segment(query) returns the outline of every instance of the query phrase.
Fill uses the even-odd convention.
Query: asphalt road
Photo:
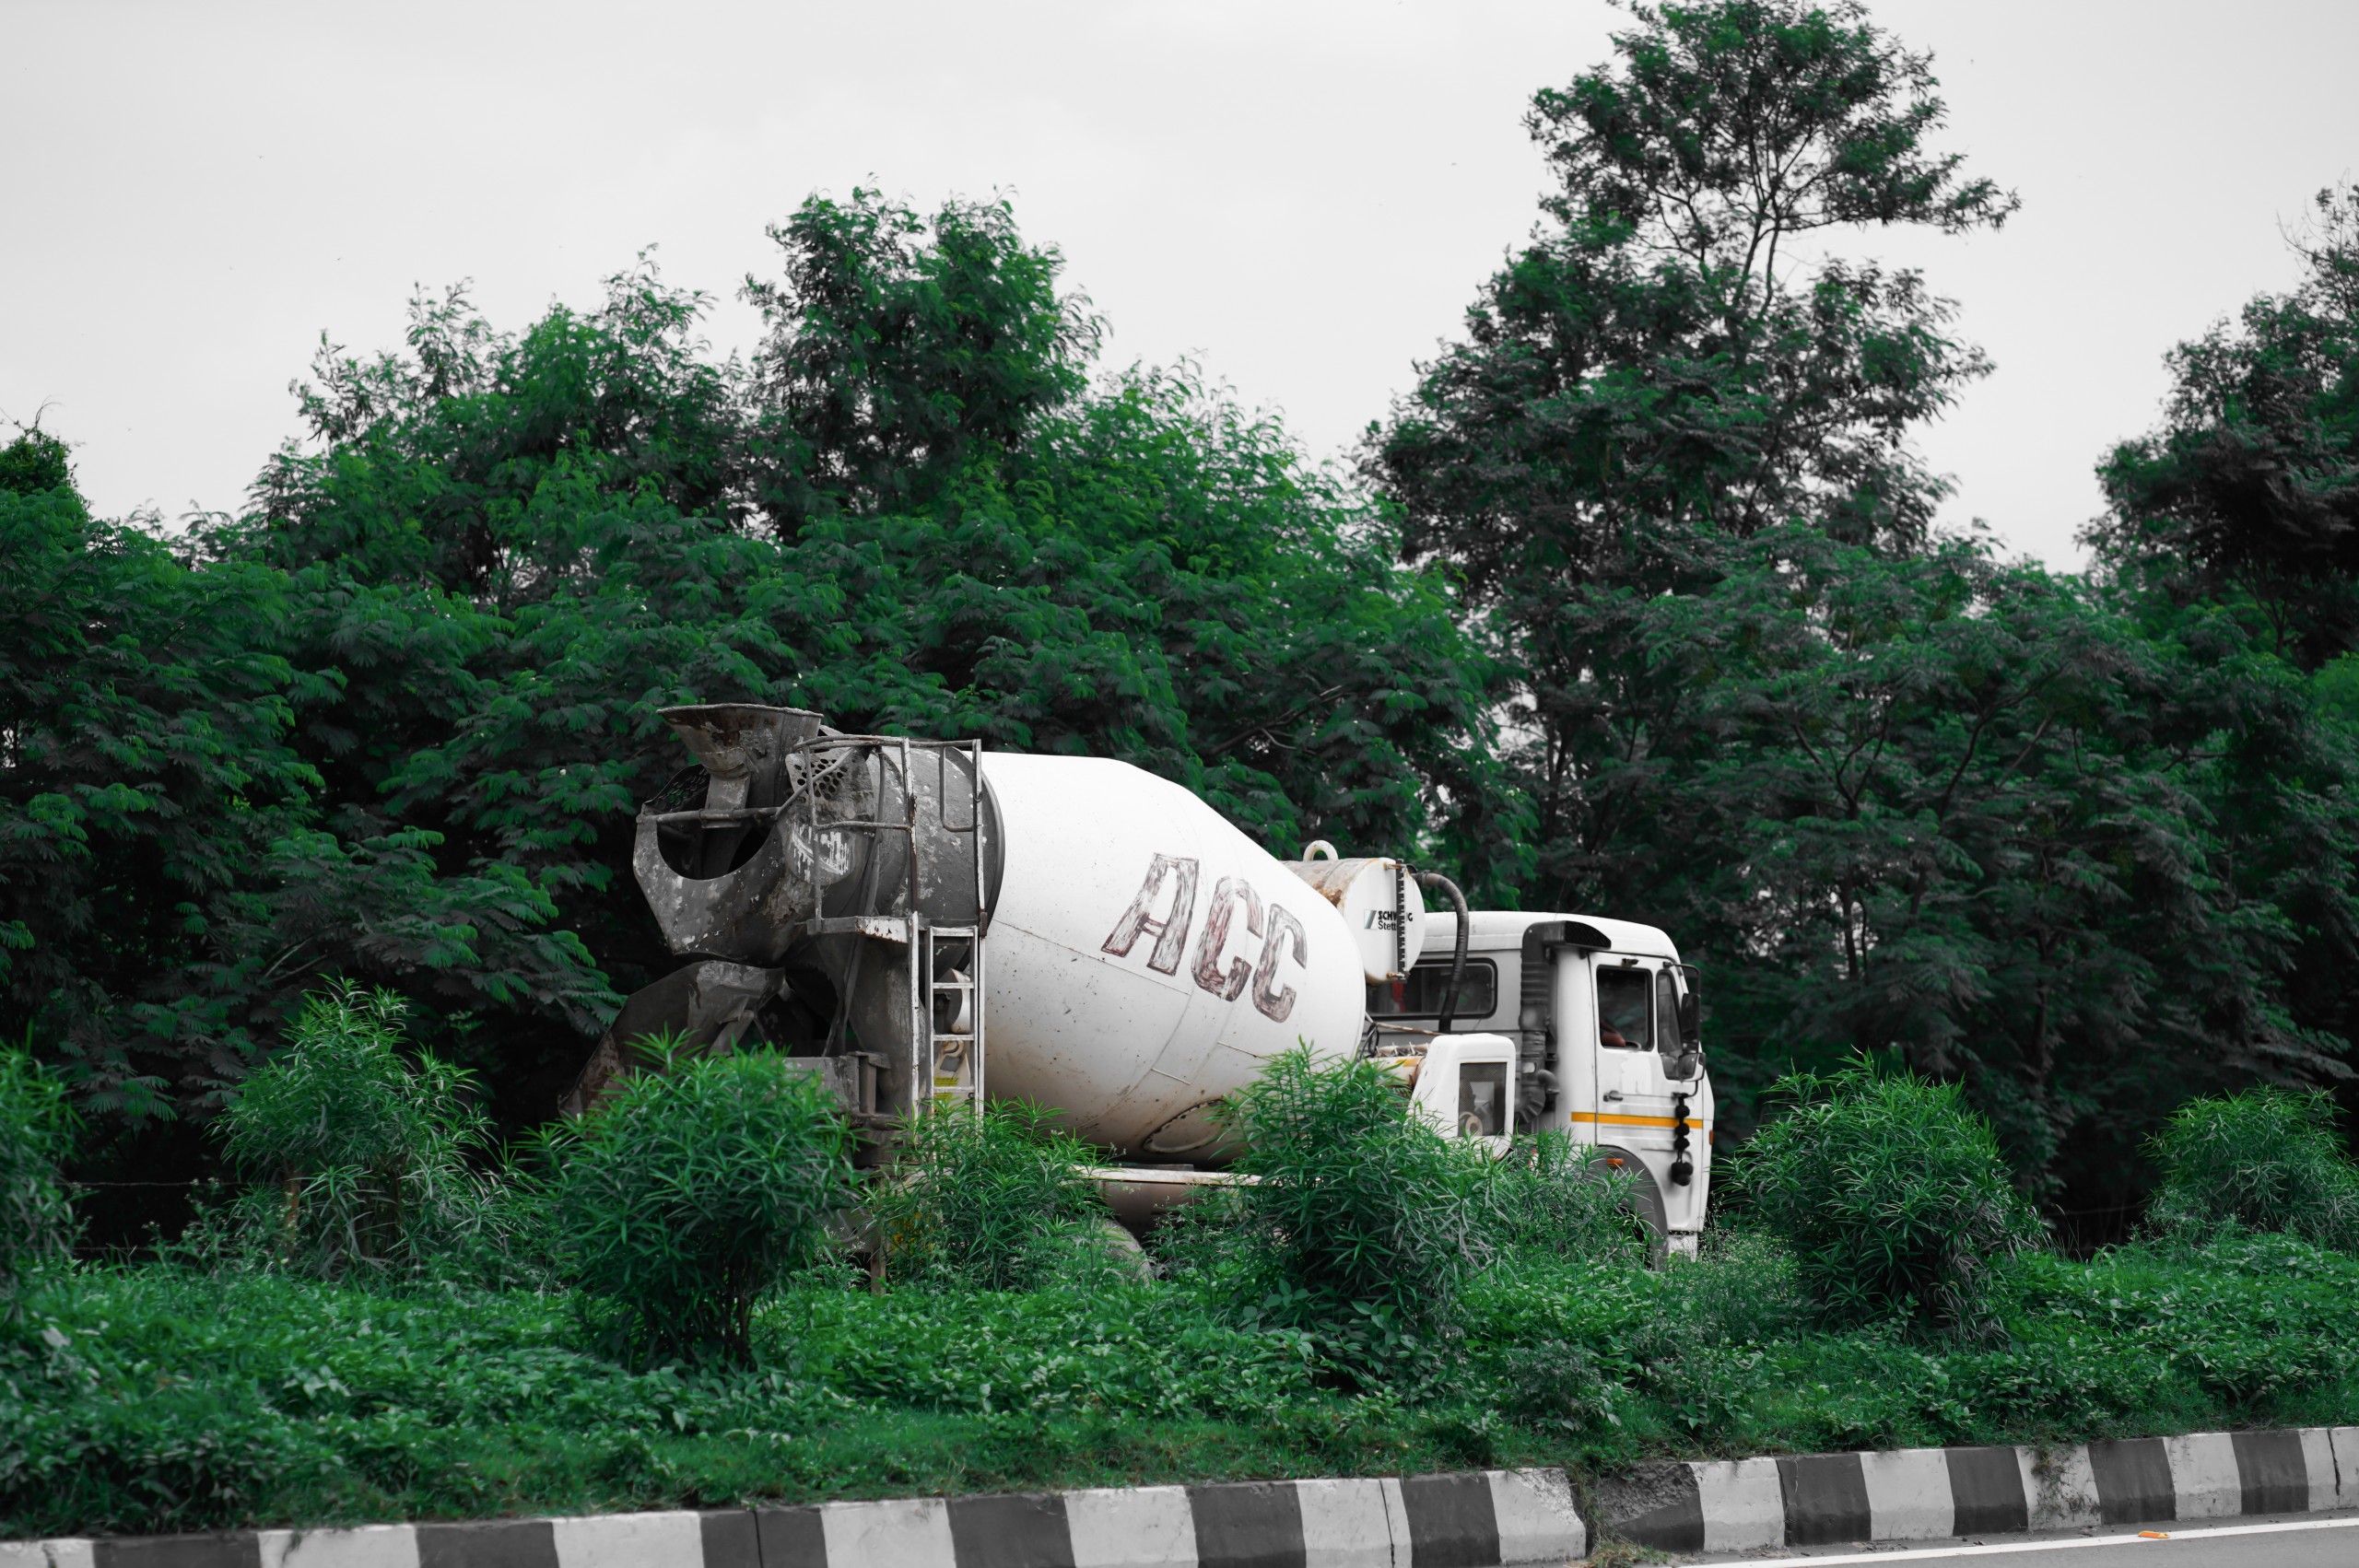
[[[1957,1563],[1962,1568],[2359,1568],[2359,1514],[2285,1515],[2265,1521],[2243,1520],[2159,1528],[2161,1539],[2117,1529],[2095,1532],[1876,1549],[1831,1547],[1799,1555],[1790,1550],[1714,1554],[1684,1561],[1751,1564],[1751,1568],[1836,1568],[1837,1564]]]

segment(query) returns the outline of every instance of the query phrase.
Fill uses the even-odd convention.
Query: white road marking
[[[2311,1519],[2257,1525],[2177,1529],[2163,1533],[2117,1535],[1892,1551],[1872,1551],[1833,1556],[1809,1556],[1748,1561],[1746,1568],[1832,1568],[1837,1565],[1952,1559],[2032,1551],[2134,1544],[2146,1541],[2208,1539],[2215,1538],[2359,1527],[2359,1516],[2332,1519]]]

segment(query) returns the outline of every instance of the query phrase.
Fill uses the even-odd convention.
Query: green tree
[[[2109,509],[2087,536],[2106,564],[2174,596],[2232,600],[2250,607],[2277,651],[2312,670],[2359,646],[2359,187],[2346,185],[2318,194],[2315,223],[2297,245],[2306,275],[2290,293],[2257,296],[2232,324],[2222,322],[2169,355],[2172,387],[2158,430],[2118,446],[2100,469]]]
[[[0,451],[0,493],[31,497],[73,488],[70,451],[65,442],[40,430],[37,426],[19,428],[18,437]]]
[[[1526,123],[1559,175],[1540,231],[1482,291],[1461,341],[1448,345],[1366,447],[1367,472],[1402,509],[1407,554],[1461,573],[1517,681],[1510,758],[1535,815],[1536,864],[1521,890],[1532,907],[1596,906],[1633,881],[1621,834],[1624,805],[1596,779],[1667,740],[1661,683],[1635,659],[1632,614],[1654,594],[1708,592],[1737,540],[1796,521],[1840,539],[1908,549],[1923,540],[1942,486],[1909,452],[1905,439],[1986,366],[1948,334],[1949,309],[1914,274],[1828,259],[1805,272],[1790,262],[1793,240],[1837,225],[1911,223],[1954,231],[2003,221],[2014,203],[1925,146],[1943,114],[1926,58],[1905,52],[1852,5],[1823,9],[1783,0],[1722,0],[1711,5],[1635,8],[1637,26],[1614,37],[1617,64],[1537,96]]]
[[[1512,689],[1506,757],[1533,814],[1526,907],[1588,907],[1661,923],[1708,966],[1716,1071],[1731,1117],[1792,1064],[1830,1067],[1856,1050],[1897,1051],[1919,1072],[1965,1082],[2034,1190],[2119,1199],[2138,1178],[2141,1138],[2192,1087],[2339,1075],[2347,1035],[2340,1013],[2301,1000],[2301,977],[2350,939],[2349,754],[2227,618],[2197,609],[2170,619],[2113,591],[2002,563],[1985,541],[1929,532],[1942,484],[1909,453],[1906,438],[1985,368],[1919,278],[1825,256],[1845,227],[1902,223],[1952,232],[2003,222],[2014,202],[1930,145],[1943,115],[1930,67],[1851,7],[1728,1],[1636,10],[1612,65],[1536,98],[1528,123],[1560,176],[1542,231],[1490,281],[1466,323],[1367,447],[1367,471],[1402,506],[1409,554],[1460,572]],[[1803,239],[1825,259],[1795,264]]]
[[[1186,368],[1087,378],[1096,329],[1059,283],[1056,253],[1025,244],[1005,207],[952,205],[929,222],[864,192],[844,205],[815,199],[780,229],[785,281],[752,287],[771,332],[753,367],[715,361],[696,333],[704,302],[640,266],[612,281],[604,304],[504,334],[452,293],[417,301],[406,345],[373,358],[324,351],[302,396],[310,432],[266,468],[252,514],[206,528],[208,558],[283,571],[288,659],[302,680],[288,743],[321,779],[322,831],[346,845],[403,846],[410,878],[473,882],[547,912],[626,993],[674,967],[629,872],[634,812],[684,761],[656,709],[671,703],[745,699],[818,708],[844,730],[982,737],[992,747],[1117,755],[1186,784],[1285,853],[1310,837],[1449,852],[1503,837],[1515,809],[1484,745],[1495,675],[1461,630],[1445,579],[1401,566],[1389,520],[1341,476],[1309,463],[1283,428]],[[537,1120],[580,1060],[593,997],[535,981],[478,1002],[410,984],[421,1038],[483,1074],[505,1122]]]
[[[921,510],[975,460],[1003,462],[1021,448],[1041,416],[1069,404],[1084,391],[1101,329],[1080,297],[1057,293],[1061,254],[1024,243],[1008,203],[948,202],[929,221],[874,190],[855,189],[847,203],[815,196],[769,234],[784,253],[782,280],[747,279],[746,295],[763,312],[769,334],[755,365],[760,400],[758,489],[772,524],[789,536],[813,517]]]
[[[2325,1039],[2359,1039],[2359,1008],[2344,978],[2359,960],[2346,802],[2359,757],[2359,705],[2349,700],[2359,660],[2359,189],[2345,184],[2318,195],[2312,223],[2294,240],[2305,271],[2292,291],[2255,296],[2237,315],[2170,354],[2171,386],[2157,429],[2118,446],[2099,469],[2109,508],[2086,534],[2102,575],[2154,637],[2189,650],[2203,672],[2197,699],[2218,722],[2198,754],[2211,759],[2205,803],[2234,852],[2232,884],[2265,894],[2282,913],[2279,977],[2291,1021]],[[2229,693],[2268,694],[2237,715]]]
[[[404,350],[360,357],[323,340],[309,380],[291,386],[309,441],[284,445],[258,476],[252,512],[235,531],[243,551],[291,570],[325,564],[359,583],[428,582],[492,611],[542,600],[583,566],[580,515],[594,497],[620,502],[649,494],[677,512],[730,517],[744,482],[742,380],[734,365],[714,362],[694,329],[708,301],[663,284],[650,255],[609,280],[602,305],[585,313],[558,305],[518,337],[500,334],[471,307],[464,285],[413,299]]]
[[[546,928],[554,904],[501,867],[445,874],[433,859],[435,835],[334,816],[295,732],[299,711],[334,698],[342,671],[300,668],[288,657],[303,603],[296,584],[266,564],[241,559],[192,563],[176,544],[142,527],[92,521],[69,483],[0,492],[0,1027],[31,1030],[64,1067],[84,1104],[121,1125],[212,1106],[244,1073],[323,973],[414,984],[463,1012],[529,998],[594,1019],[604,993],[578,942]],[[28,435],[0,466],[45,480],[64,474],[61,449]]]
[[[2220,657],[2199,638],[2161,636],[2084,583],[2000,561],[1970,540],[1895,559],[1797,526],[1744,545],[1712,593],[1647,600],[1629,614],[1635,660],[1658,685],[1665,740],[1598,772],[1593,787],[1621,810],[1619,842],[1638,874],[1623,894],[1703,952],[1711,970],[1717,1078],[1739,1101],[1795,1062],[1830,1067],[1858,1050],[1899,1052],[1917,1071],[1967,1082],[2027,1183],[2045,1196],[2066,1185],[2129,1197],[2143,1134],[2190,1089],[2341,1074],[2344,1039],[2296,1011],[2285,988],[2306,921],[2337,917],[2331,889],[2350,885],[2358,835],[2333,738],[2309,719],[2299,683]]]

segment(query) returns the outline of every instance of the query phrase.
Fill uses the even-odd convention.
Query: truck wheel
[[[1124,1277],[1136,1282],[1151,1282],[1155,1276],[1153,1264],[1139,1240],[1118,1221],[1109,1217],[1091,1222],[1089,1228],[1089,1241]]]
[[[1649,1231],[1651,1259],[1659,1264],[1666,1258],[1668,1230],[1666,1204],[1651,1171],[1636,1152],[1614,1146],[1598,1145],[1590,1158],[1590,1168],[1601,1175],[1625,1176],[1630,1182],[1634,1206]]]

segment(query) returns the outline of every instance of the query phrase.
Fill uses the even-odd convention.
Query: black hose
[[[1451,969],[1435,1033],[1447,1033],[1453,1020],[1466,962],[1471,922],[1467,902],[1462,893],[1453,882],[1438,872],[1417,872],[1414,878],[1422,889],[1441,891],[1447,895],[1456,909],[1456,934]]]

